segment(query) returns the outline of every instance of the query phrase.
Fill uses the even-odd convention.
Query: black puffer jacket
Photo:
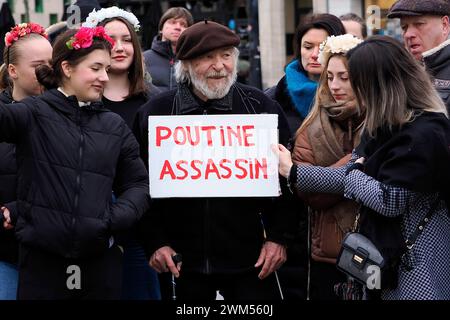
[[[443,100],[447,107],[448,112],[450,112],[450,40],[448,40],[443,43],[437,47],[424,53],[423,58],[427,70],[431,75],[433,77],[434,85],[439,94]]]
[[[15,207],[15,203],[17,192],[17,169],[15,145],[7,143],[0,143],[0,205],[3,206],[9,203],[11,204],[6,206],[11,210]],[[5,230],[0,224],[0,261],[8,262],[13,264],[17,262],[18,254],[18,249],[17,242],[14,235],[14,230]],[[8,89],[0,92],[0,104],[8,104],[14,102],[10,92]]]
[[[261,218],[264,222],[268,240],[285,244],[292,239],[295,223],[297,208],[291,194],[286,187],[286,179],[281,179],[283,196],[279,198],[185,198],[153,199],[151,211],[142,218],[140,225],[144,246],[149,256],[160,247],[168,245],[183,255],[183,270],[207,273],[232,273],[253,270],[264,241]],[[283,112],[278,104],[267,97],[260,90],[239,84],[235,84],[231,93],[221,100],[212,100],[203,104],[196,99],[185,85],[181,85],[179,89],[163,93],[152,99],[141,108],[136,117],[134,132],[141,145],[141,153],[147,164],[148,150],[148,115],[155,115],[243,114],[258,114],[263,113],[278,114],[278,123],[280,143],[286,144],[291,134]],[[174,99],[178,99],[174,104]]]
[[[152,83],[159,89],[163,91],[175,89],[177,85],[174,72],[174,65],[176,61],[171,45],[169,41],[161,41],[158,35],[153,40],[151,48],[143,53],[146,67],[146,69],[150,74],[152,79]]]
[[[89,106],[79,107],[78,102],[74,96],[66,97],[57,90],[51,90],[38,97],[25,99],[20,103],[0,107],[0,141],[16,143],[18,166],[18,216],[14,217],[17,238],[22,243],[55,253],[67,258],[79,258],[96,254],[108,248],[110,237],[117,231],[131,227],[149,207],[148,178],[144,165],[139,157],[139,150],[135,138],[123,120],[117,115],[104,109],[101,103],[93,103]],[[117,202],[112,204],[111,190],[117,195]]]

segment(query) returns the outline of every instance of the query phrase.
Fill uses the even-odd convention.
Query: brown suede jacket
[[[346,199],[339,195],[324,193],[309,193],[299,192],[298,194],[305,202],[309,207],[312,213],[311,218],[311,255],[314,260],[322,262],[335,263],[341,247],[341,243],[345,233],[351,230],[356,214],[358,206],[355,202]],[[351,159],[351,153],[346,154],[341,159],[336,158],[334,163],[323,163],[320,159],[316,159],[312,143],[320,143],[319,139],[316,141],[317,134],[313,133],[311,127],[309,127],[297,135],[292,156],[294,164],[313,165],[318,165],[326,167],[337,167],[345,165]],[[321,134],[326,137],[326,132]],[[358,144],[360,139],[355,139]],[[314,142],[310,142],[313,138]]]

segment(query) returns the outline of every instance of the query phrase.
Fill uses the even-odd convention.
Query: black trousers
[[[274,301],[281,300],[280,293],[274,272],[262,281],[258,277],[259,270],[241,273],[231,274],[215,274],[209,275],[197,273],[185,272],[182,270],[179,278],[175,278],[175,291],[177,300],[190,301],[194,300],[211,301],[216,299],[216,291],[219,291],[225,300],[270,300]],[[173,289],[171,279],[171,273],[160,274],[160,283],[162,298],[164,300],[172,300]]]
[[[334,287],[336,284],[346,282],[347,278],[345,274],[338,270],[334,264],[322,262],[317,262],[311,259],[310,266],[310,300],[340,300],[340,298],[336,295],[334,291]]]
[[[122,263],[122,253],[118,246],[114,245],[103,253],[97,256],[86,259],[68,259],[34,248],[21,245],[19,252],[19,271],[18,300],[27,300],[42,299],[46,300],[95,299],[120,299],[121,295]]]

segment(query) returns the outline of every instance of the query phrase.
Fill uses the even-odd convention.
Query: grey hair
[[[181,60],[177,61],[174,67],[175,71],[175,78],[177,83],[187,83],[189,86],[191,83],[191,78],[189,72],[189,66],[191,62],[191,60]],[[236,69],[237,65],[239,55],[239,51],[235,46],[233,49],[233,56],[235,64]]]

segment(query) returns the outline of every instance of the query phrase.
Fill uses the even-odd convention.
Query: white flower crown
[[[343,34],[345,35],[334,36],[330,36],[324,41],[320,44],[319,51],[318,62],[323,65],[324,65],[332,54],[338,54],[340,53],[345,54],[350,50],[358,45],[360,43],[364,41],[350,34]]]
[[[139,31],[140,27],[140,23],[136,16],[132,13],[119,8],[115,6],[111,6],[113,7],[103,8],[98,11],[94,9],[88,16],[85,21],[81,26],[86,27],[94,28],[101,22],[106,19],[121,17],[125,19],[134,27],[135,31]]]

